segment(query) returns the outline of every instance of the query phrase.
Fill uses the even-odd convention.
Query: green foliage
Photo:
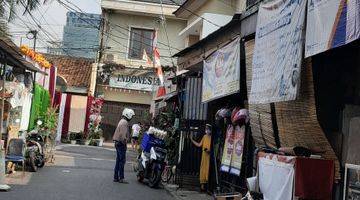
[[[71,141],[72,140],[76,140],[77,138],[77,133],[73,132],[70,132],[69,135],[69,140]]]
[[[97,139],[101,139],[99,138],[103,137],[103,132],[101,128],[97,125],[93,124],[95,123],[90,123],[89,126],[89,132],[88,139],[90,140]]]
[[[5,15],[5,11],[9,12],[8,13],[8,21],[10,21],[14,20],[17,15],[16,11],[20,9],[23,10],[24,10],[23,15],[27,14],[31,14],[31,11],[33,11],[39,7],[41,3],[46,3],[47,0],[0,0],[0,10],[3,18]]]
[[[174,126],[175,118],[175,112],[170,108],[168,108],[162,112],[155,118],[154,123],[155,121],[155,126],[167,132],[167,135],[164,140],[165,140],[166,145],[168,153],[167,154],[167,158],[169,163],[172,164],[177,164],[179,143],[180,137],[178,133],[178,129],[177,131]]]

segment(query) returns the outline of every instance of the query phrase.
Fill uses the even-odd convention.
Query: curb
[[[176,199],[177,200],[184,200],[184,199],[180,197],[176,194],[176,188],[175,190],[175,191],[174,191],[167,186],[167,184],[163,185],[163,186],[166,192]]]

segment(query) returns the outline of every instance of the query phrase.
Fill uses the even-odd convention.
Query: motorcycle
[[[43,137],[36,131],[32,131],[27,134],[26,138],[27,162],[29,165],[32,172],[36,172],[38,168],[42,168],[45,164],[45,159],[44,148],[45,142]]]
[[[150,147],[150,151],[148,152],[145,150],[141,151],[143,152],[138,156],[138,165],[136,170],[137,172],[137,180],[142,183],[144,179],[148,179],[148,183],[151,188],[157,188],[161,180],[162,173],[166,165],[165,159],[167,154],[167,150],[165,148],[165,143],[162,139],[153,138],[150,142],[149,140]]]

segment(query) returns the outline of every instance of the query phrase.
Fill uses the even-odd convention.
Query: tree
[[[10,36],[8,30],[7,22],[14,20],[17,13],[18,8],[24,8],[23,15],[28,14],[32,11],[38,8],[41,3],[41,2],[45,3],[49,0],[0,0],[0,36]]]

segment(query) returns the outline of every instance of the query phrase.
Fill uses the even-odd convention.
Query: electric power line
[[[108,38],[109,38],[118,44],[126,49],[128,49],[128,47],[120,42],[116,40],[113,38],[114,37],[119,38],[122,39],[127,40],[127,38],[124,38],[117,35],[113,35],[110,31],[109,33],[106,33]],[[75,12],[75,16],[77,12],[78,13],[80,12],[76,10],[70,7],[70,6],[59,0],[57,1],[67,9],[70,11],[71,11]],[[91,25],[95,28],[100,29],[89,22],[81,18],[82,17],[77,15],[79,18],[81,20],[90,25]],[[144,43],[141,41],[136,40],[137,42],[141,42],[141,43],[146,45],[151,46],[151,45]],[[126,36],[127,36],[126,34],[120,31],[117,31],[120,33]],[[143,49],[136,48],[134,49],[142,51],[141,50]],[[79,8],[82,13],[84,13],[80,8]],[[112,37],[108,37],[111,35],[114,36]],[[132,33],[136,33],[137,34],[136,32],[132,32]],[[105,20],[104,18],[101,19]],[[127,29],[126,29],[127,31],[129,30]],[[145,37],[144,37],[142,38],[147,38]],[[168,61],[169,60],[165,59],[166,60]],[[109,21],[108,23],[110,23]],[[116,30],[115,28],[114,30]],[[140,36],[142,36],[141,34]]]
[[[123,27],[123,26],[117,24],[113,24],[109,21],[102,17],[101,18],[102,20],[106,20],[104,21],[110,25],[108,26],[115,26],[128,32],[134,33],[135,34],[145,39],[147,39],[151,40],[153,38],[149,38],[137,33],[130,30],[130,32],[129,30],[127,27]],[[79,8],[79,11],[76,10],[70,6],[60,0],[57,0],[60,4],[64,6],[64,7],[69,9],[69,11],[84,13],[86,13]],[[158,43],[167,47],[168,45],[162,42],[158,41]],[[179,51],[181,50],[175,47],[170,46],[170,47]],[[113,30],[116,30],[118,32],[123,34],[123,33],[116,29]]]

